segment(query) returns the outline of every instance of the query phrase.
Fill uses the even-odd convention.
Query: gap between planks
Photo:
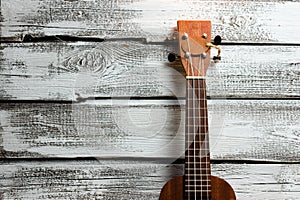
[[[176,40],[168,40],[160,42],[148,41],[147,38],[108,38],[110,39],[95,37],[80,37],[69,35],[53,35],[38,37],[34,37],[30,35],[26,35],[22,38],[18,37],[0,37],[0,42],[3,43],[35,43],[56,42],[56,43],[63,42],[91,42],[95,43],[108,42],[120,41],[122,42],[126,41],[131,42],[138,42],[142,44],[157,45],[178,45],[178,41]],[[276,42],[272,41],[268,42],[253,42],[233,41],[222,41],[221,46],[240,46],[238,45],[247,46],[300,46],[300,43],[292,43]]]
[[[124,161],[126,162],[130,161],[135,162],[148,162],[160,164],[184,164],[186,159],[182,158],[175,158],[153,157],[55,157],[33,158],[23,158],[19,157],[21,158],[0,158],[0,162],[8,162],[12,163],[14,162],[16,163],[21,162],[19,163],[26,162],[62,162],[85,161],[113,161],[120,162]],[[262,164],[270,165],[275,164],[273,165],[282,164],[294,164],[299,165],[300,161],[279,161],[273,160],[275,161],[267,160],[243,160],[223,159],[210,159],[210,163],[213,164],[259,164],[264,165]]]

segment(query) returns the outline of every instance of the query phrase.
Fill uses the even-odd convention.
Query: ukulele
[[[219,36],[216,37],[214,43],[209,42],[211,38],[211,21],[199,21],[189,20],[187,21],[178,21],[178,32],[180,55],[181,62],[186,72],[186,94],[185,147],[185,167],[183,176],[176,177],[168,181],[164,186],[161,191],[159,199],[162,200],[236,200],[235,194],[231,186],[225,180],[211,175],[209,144],[208,131],[208,119],[206,93],[206,82],[205,78],[207,69],[210,63],[210,51],[211,47],[218,49],[218,55],[213,58],[216,61],[220,60],[220,48],[215,44],[222,42]],[[173,55],[169,55],[169,60],[175,60]]]

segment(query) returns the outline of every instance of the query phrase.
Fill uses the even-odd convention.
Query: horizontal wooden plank
[[[40,35],[68,35],[89,37],[120,38],[128,37],[135,38],[145,37],[150,41],[163,41],[167,38],[172,38],[173,27],[176,27],[176,21],[180,19],[210,19],[213,23],[213,34],[221,34],[226,41],[265,42],[276,42],[299,43],[300,39],[299,34],[295,34],[300,24],[299,20],[300,16],[300,2],[279,0],[269,2],[261,0],[257,1],[222,1],[216,0],[204,1],[200,0],[192,1],[173,1],[169,0],[161,1],[146,0],[138,1],[123,0],[81,1],[70,1],[56,0],[52,1],[44,0],[27,0],[25,5],[21,0],[1,0],[1,34],[3,40],[6,37],[17,37],[22,38],[22,35],[29,34]]]
[[[177,44],[152,45],[129,41],[111,41],[100,43],[51,43],[1,44],[0,54],[2,58],[0,62],[0,98],[11,100],[71,100],[75,101],[83,98],[104,97],[163,97],[167,96],[178,97],[185,97],[185,80],[182,67],[179,61],[171,64],[167,60],[168,51],[177,51]],[[300,47],[286,46],[223,46],[222,62],[209,68],[207,80],[208,86],[208,93],[211,97],[272,98],[300,97],[300,81],[299,64]]]
[[[142,161],[107,161],[100,160],[96,161],[80,161],[66,162],[62,161],[52,162],[3,162],[0,166],[0,192],[2,200],[11,199],[134,199],[138,200],[143,199],[155,200],[158,199],[162,186],[172,177],[178,175],[182,175],[182,165],[163,164],[159,163]],[[299,183],[300,179],[300,165],[295,164],[289,165],[247,165],[224,164],[220,165],[212,165],[212,174],[216,175],[227,180],[233,187],[239,200],[275,200],[284,199],[297,200],[300,195],[300,187]]]
[[[26,157],[31,158],[58,157],[158,157],[176,159],[184,155],[184,102],[180,101],[158,100],[125,100],[111,99],[113,100],[91,101],[77,104],[41,103],[1,103],[0,108],[1,157]],[[258,101],[222,100],[209,100],[210,147],[212,159],[218,159],[283,161],[300,162],[299,151],[300,146],[299,131],[300,101],[292,100],[262,100]]]

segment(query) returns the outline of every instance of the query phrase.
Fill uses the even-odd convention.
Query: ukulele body
[[[159,200],[187,200],[185,199],[184,198],[184,177],[182,176],[178,176],[168,181],[164,186],[161,191],[160,195]],[[231,186],[223,179],[213,176],[211,176],[212,196],[211,200],[236,200],[235,194]]]

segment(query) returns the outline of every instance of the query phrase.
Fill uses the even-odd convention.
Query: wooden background
[[[167,63],[168,52],[177,51],[176,36],[173,29],[178,19],[211,19],[213,24],[213,35],[219,34],[224,38],[222,61],[216,65],[211,65],[208,74],[209,111],[211,142],[212,173],[226,179],[235,190],[239,200],[295,200],[300,198],[300,100],[300,19],[300,1],[273,0],[269,1],[167,0],[1,0],[0,31],[1,37],[0,56],[0,163],[0,199],[157,199],[164,183],[172,177],[183,173],[183,152],[185,79],[179,62]]]

